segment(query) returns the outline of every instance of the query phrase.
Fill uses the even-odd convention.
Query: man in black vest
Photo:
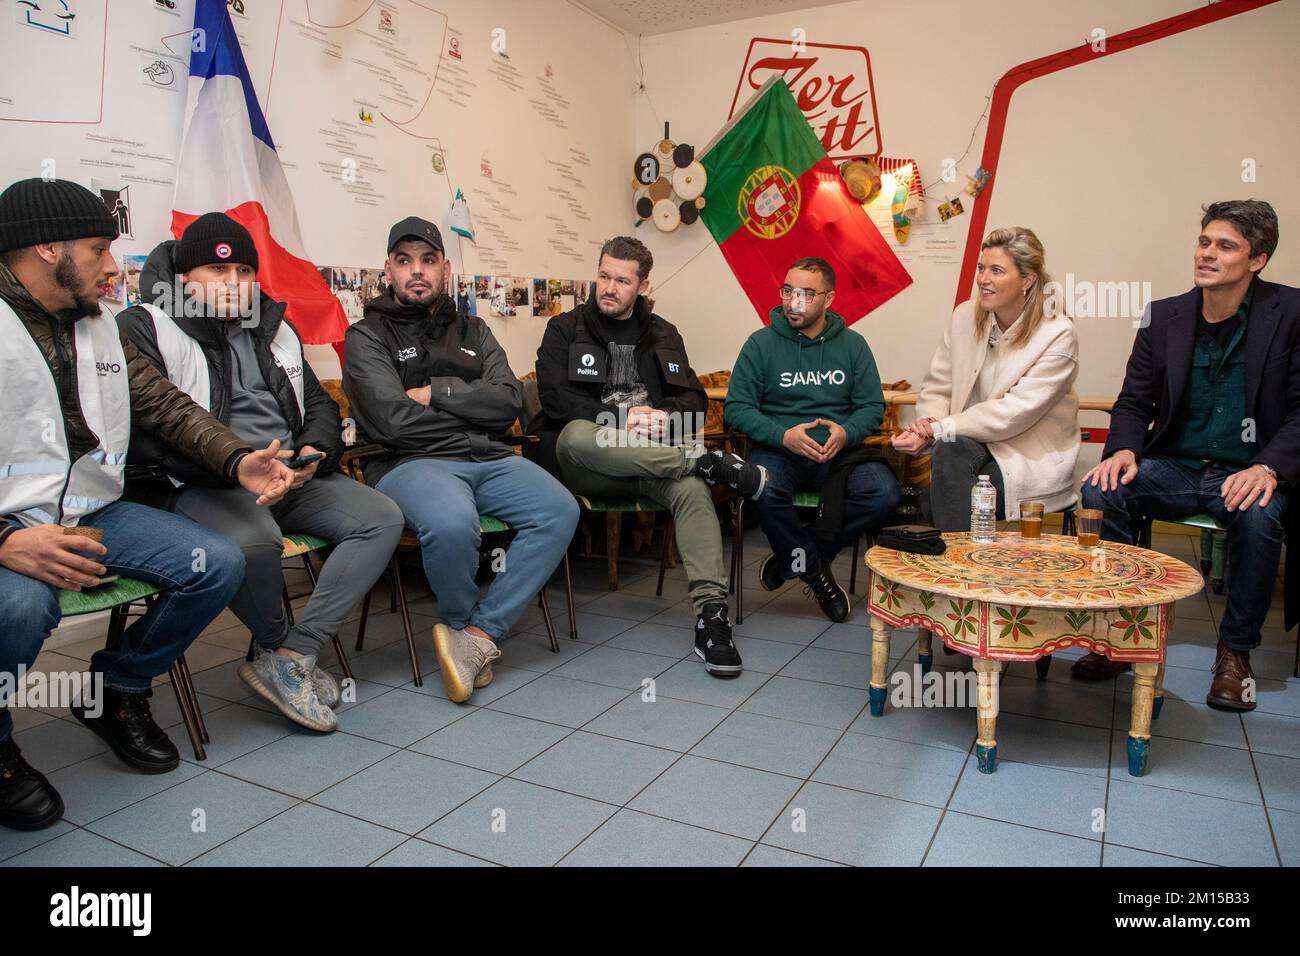
[[[696,652],[711,675],[730,678],[740,673],[743,664],[732,640],[727,611],[727,575],[715,505],[706,483],[722,483],[751,498],[762,495],[767,473],[732,454],[706,451],[700,441],[707,398],[689,362],[679,330],[651,311],[644,297],[653,261],[650,251],[636,239],[620,236],[603,244],[594,294],[586,303],[549,321],[538,354],[537,369],[541,415],[529,427],[539,435],[539,457],[576,494],[608,496],[644,495],[671,509],[696,615]]]
[[[383,452],[366,460],[366,480],[399,503],[407,525],[419,534],[425,570],[443,619],[433,631],[444,690],[452,701],[463,702],[492,679],[491,664],[501,653],[495,642],[504,637],[549,578],[570,543],[578,516],[577,504],[558,482],[502,440],[520,416],[521,388],[500,345],[482,319],[459,312],[446,290],[447,266],[440,231],[427,220],[409,216],[390,230],[385,272],[391,286],[366,306],[364,319],[349,328],[345,339],[344,384],[358,428],[358,442],[381,445]],[[475,582],[480,540],[480,515],[492,515],[517,531],[508,552],[494,562],[500,572],[482,598]]]
[[[155,368],[256,448],[277,439],[296,474],[285,498],[270,509],[260,508],[241,490],[224,487],[150,435],[142,434],[132,442],[127,473],[127,498],[175,512],[231,537],[242,548],[246,563],[245,581],[230,607],[252,635],[261,653],[237,670],[241,679],[294,723],[322,733],[336,730],[341,690],[334,677],[316,663],[322,645],[336,637],[340,627],[386,567],[403,529],[403,517],[392,500],[337,471],[342,445],[340,411],[305,360],[297,333],[285,318],[285,305],[266,296],[256,281],[259,256],[250,233],[225,213],[211,212],[189,224],[179,241],[166,241],[154,249],[140,275],[143,304],[120,313],[118,326]],[[333,544],[305,607],[290,626],[283,603],[282,536],[285,532],[317,535]]]
[[[1259,275],[1278,245],[1278,221],[1269,203],[1248,200],[1219,202],[1206,207],[1194,255],[1194,289],[1179,296],[1155,301],[1136,337],[1120,395],[1115,402],[1102,462],[1084,476],[1083,504],[1104,510],[1102,538],[1131,543],[1133,519],[1181,517],[1207,511],[1227,528],[1229,578],[1208,705],[1242,712],[1255,709],[1256,688],[1250,661],[1270,605],[1284,537],[1296,545],[1294,514],[1288,515],[1288,493],[1300,473],[1300,290],[1262,280]],[[1093,680],[1111,678],[1129,666],[1091,653],[1074,664],[1074,676]],[[1294,623],[1292,570],[1300,565],[1297,559],[1288,568],[1286,627]]]

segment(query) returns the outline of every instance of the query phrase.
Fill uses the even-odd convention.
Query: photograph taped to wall
[[[140,286],[140,275],[147,259],[145,255],[128,255],[123,257],[123,274],[125,294],[125,305],[129,307],[140,305],[142,301]]]
[[[511,278],[507,276],[487,277],[492,281],[491,302],[491,315],[498,317],[513,317],[516,313],[511,292]]]

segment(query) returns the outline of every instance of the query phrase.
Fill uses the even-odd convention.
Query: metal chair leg
[[[373,589],[367,592],[363,600],[361,615],[358,627],[358,632],[354,651],[361,652],[363,648],[366,624],[367,622]]]
[[[743,513],[745,498],[737,498],[734,508],[733,543],[734,572],[732,582],[736,596],[737,625],[743,624],[743,545],[744,523]]]
[[[566,550],[563,561],[565,583],[569,620],[569,636],[571,640],[577,640],[577,632],[576,613],[573,594],[571,568],[569,555]]]
[[[856,581],[858,569],[861,541],[861,535],[854,539],[850,578],[849,593],[853,595],[856,591]]]
[[[183,653],[178,661],[191,708],[199,734],[204,743],[210,743],[210,737],[206,728],[206,724],[198,698],[198,694],[187,660]]]
[[[180,657],[173,663],[170,673],[170,679],[180,712],[195,755],[196,760],[202,761],[206,760],[206,754],[196,721],[190,709],[190,703],[180,666]]]
[[[559,645],[557,640],[546,594],[545,587],[539,593],[539,605],[542,611],[546,627],[550,648],[553,653],[559,653]]]
[[[663,539],[663,546],[657,584],[656,596],[662,596],[663,586],[666,571],[675,540],[675,521],[670,513]]]
[[[411,625],[409,608],[401,576],[396,554],[394,554],[391,564],[395,584],[394,591],[396,601],[401,618],[413,675],[413,682],[416,687],[423,687],[423,680],[419,668],[419,662]]]

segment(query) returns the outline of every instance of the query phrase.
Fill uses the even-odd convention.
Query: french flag
[[[178,238],[190,223],[207,212],[220,209],[249,229],[259,253],[259,282],[268,295],[287,304],[287,316],[306,344],[332,344],[342,341],[348,324],[341,305],[306,256],[291,192],[264,116],[257,99],[225,0],[197,0],[191,51],[186,110],[173,206],[172,233]]]

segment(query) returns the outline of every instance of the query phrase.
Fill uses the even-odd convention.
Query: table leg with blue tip
[[[933,661],[932,643],[933,634],[930,630],[923,628],[918,628],[918,660],[922,676],[930,672]]]
[[[871,680],[869,691],[869,704],[871,714],[876,717],[883,716],[888,688],[887,684],[890,647],[890,633],[888,624],[883,620],[873,615],[870,619],[872,634]]]
[[[996,721],[999,703],[999,690],[1002,662],[997,660],[975,657],[972,662],[977,675],[977,725],[976,754],[979,773],[991,774],[995,772],[997,762]]]
[[[1128,740],[1128,751],[1129,773],[1133,776],[1143,776],[1146,770],[1151,738],[1150,726],[1154,713],[1154,701],[1157,683],[1162,667],[1158,662],[1136,662],[1133,667],[1134,673],[1134,686],[1132,694],[1131,727]]]

